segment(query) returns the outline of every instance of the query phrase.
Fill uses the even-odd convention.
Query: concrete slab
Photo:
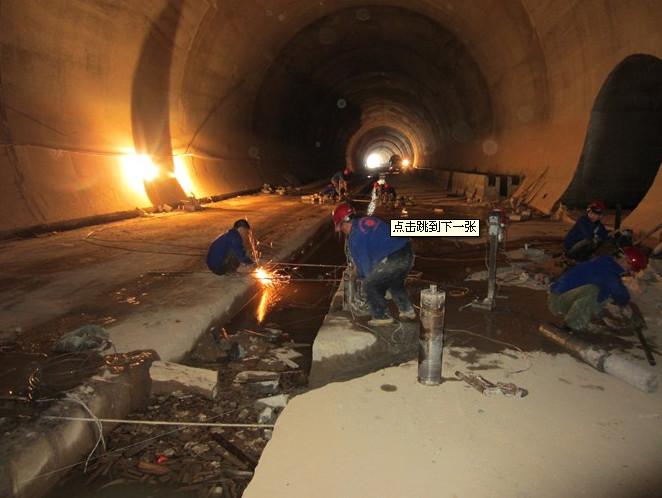
[[[156,350],[163,360],[177,360],[190,349],[201,332],[214,320],[231,314],[255,290],[252,278],[245,275],[219,277],[210,273],[204,264],[208,244],[240,217],[247,217],[252,224],[264,259],[285,260],[298,251],[317,230],[329,221],[329,206],[307,205],[303,209],[298,197],[260,194],[235,198],[207,205],[203,211],[190,213],[180,212],[128,220],[29,239],[2,241],[0,247],[0,330],[21,327],[24,341],[40,344],[85,323],[97,323],[107,327],[119,352],[145,348]]]
[[[446,348],[443,367],[444,378],[452,377],[456,370],[482,369],[480,373],[491,381],[513,382],[529,391],[526,398],[485,397],[460,381],[447,381],[435,388],[418,385],[416,361],[389,368],[346,382],[334,383],[292,399],[278,420],[273,438],[266,448],[244,498],[274,496],[331,498],[374,497],[547,497],[572,496],[603,497],[657,496],[660,487],[659,469],[662,464],[662,392],[647,395],[566,355],[552,355],[538,352],[524,355],[514,350],[482,357],[478,366],[459,358],[473,356],[470,348],[456,348],[452,356]]]
[[[372,328],[353,319],[349,313],[342,311],[343,293],[343,286],[341,285],[334,296],[330,309],[313,343],[311,368],[308,380],[310,387],[316,388],[331,382],[343,381],[392,365],[414,358],[418,350],[419,322],[400,322],[390,326]]]

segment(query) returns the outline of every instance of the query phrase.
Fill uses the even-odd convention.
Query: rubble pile
[[[308,345],[290,343],[287,334],[272,325],[258,331],[243,330],[231,335],[224,330],[211,327],[208,334],[201,339],[187,359],[188,364],[217,371],[217,382],[212,398],[197,393],[179,390],[163,395],[153,395],[146,411],[130,414],[129,419],[144,422],[154,421],[183,422],[181,426],[169,426],[138,424],[121,424],[105,437],[107,450],[91,461],[85,473],[73,472],[59,485],[61,489],[77,484],[91,490],[118,485],[137,484],[205,496],[239,497],[252,477],[254,468],[272,432],[272,425],[292,395],[301,392],[308,379],[300,366],[303,356],[297,349]],[[185,425],[189,423],[260,424],[266,427],[222,427]]]

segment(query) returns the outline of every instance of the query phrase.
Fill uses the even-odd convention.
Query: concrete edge
[[[85,384],[71,391],[65,399],[58,400],[33,422],[23,425],[2,440],[0,444],[0,496],[16,498],[37,498],[47,493],[73,465],[80,463],[95,445],[99,437],[97,424],[80,421],[50,419],[45,417],[82,417],[87,418],[91,415],[78,403],[70,400],[78,400],[86,405],[94,416],[101,418],[124,418],[128,413],[147,406],[151,388],[151,380],[149,376],[149,360],[118,374],[107,373],[94,377]],[[103,432],[111,430],[116,424],[103,424]]]

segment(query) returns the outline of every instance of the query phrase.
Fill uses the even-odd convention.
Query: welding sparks
[[[270,305],[278,300],[278,296],[277,289],[280,284],[287,282],[288,277],[278,274],[263,267],[259,267],[253,272],[253,276],[262,284],[263,290],[262,295],[257,310],[257,317],[258,323],[262,323]]]
[[[270,297],[271,291],[269,287],[265,287],[262,294],[257,310],[257,319],[258,323],[262,323],[266,315],[270,302]]]
[[[265,286],[270,286],[274,284],[274,275],[263,268],[257,268],[254,273],[255,277]]]

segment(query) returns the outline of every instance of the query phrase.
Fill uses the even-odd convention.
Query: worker
[[[604,255],[577,265],[567,271],[551,284],[548,303],[550,311],[555,314],[563,316],[565,326],[571,330],[580,332],[590,330],[592,325],[591,321],[602,316],[608,299],[612,300],[616,305],[626,308],[630,301],[630,295],[622,280],[623,276],[631,272],[637,272],[642,270],[647,266],[648,258],[641,249],[630,246],[620,250],[617,256]],[[634,313],[630,312],[631,327],[639,327],[641,318],[638,313]]]
[[[389,225],[374,216],[358,217],[350,205],[343,202],[331,212],[336,231],[344,233],[347,237],[347,242],[351,259],[356,269],[358,278],[362,280],[362,286],[372,317],[368,324],[374,326],[382,326],[394,323],[394,319],[389,314],[385,295],[388,290],[399,310],[399,318],[414,320],[416,315],[405,288],[405,280],[413,265],[414,257],[410,240],[404,237],[391,237]]]
[[[335,188],[337,193],[340,198],[344,197],[348,191],[348,180],[350,179],[351,175],[349,168],[345,168],[343,171],[339,171],[331,177],[331,182]]]
[[[386,181],[385,179],[380,177],[379,179],[372,183],[372,193],[371,197],[377,199],[381,199],[382,194],[385,186],[386,185]]]
[[[383,187],[382,191],[383,201],[383,202],[387,203],[389,202],[393,202],[396,200],[397,196],[395,188],[391,185],[386,183]]]
[[[601,220],[605,207],[603,201],[595,201],[588,205],[585,214],[581,216],[567,234],[564,240],[564,246],[566,254],[569,258],[578,261],[586,261],[593,255],[600,245],[608,239],[609,235]]]
[[[251,228],[246,219],[239,219],[234,224],[232,228],[215,239],[211,244],[209,248],[206,261],[209,268],[214,274],[221,275],[237,271],[243,273],[247,273],[255,270],[255,262],[247,255],[244,245],[251,246]]]
[[[319,193],[320,196],[324,199],[330,200],[333,201],[337,200],[338,196],[338,194],[335,187],[332,183],[330,183],[324,187]]]

